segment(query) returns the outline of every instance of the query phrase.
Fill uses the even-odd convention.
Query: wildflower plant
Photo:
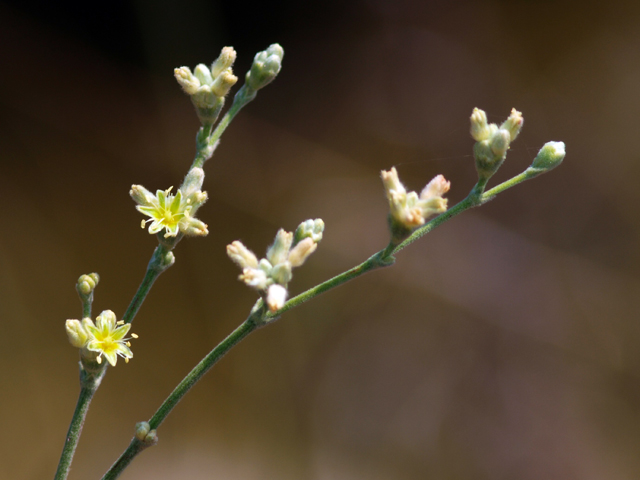
[[[511,144],[520,134],[523,124],[522,114],[514,109],[500,126],[488,122],[485,112],[476,108],[471,115],[471,136],[476,142],[473,148],[478,181],[465,198],[449,209],[446,196],[452,185],[441,175],[436,176],[418,193],[410,190],[401,182],[395,166],[381,173],[383,188],[388,200],[389,244],[360,264],[304,292],[290,296],[294,268],[300,268],[317,248],[322,239],[325,226],[321,219],[304,220],[294,231],[279,230],[261,260],[238,239],[227,246],[228,257],[242,269],[238,279],[257,292],[258,298],[243,322],[203,358],[176,387],[150,419],[136,424],[133,437],[129,445],[102,478],[116,479],[135,457],[158,440],[158,428],[181,399],[222,356],[253,331],[274,321],[287,311],[327,291],[372,270],[392,265],[396,254],[418,239],[462,212],[490,201],[505,190],[557,167],[564,159],[566,146],[561,142],[549,142],[543,146],[530,167],[514,177],[488,190],[487,183],[504,162]],[[105,310],[92,321],[91,308],[95,291],[100,279],[96,273],[81,276],[75,286],[82,305],[82,320],[68,319],[65,326],[69,342],[80,351],[80,393],[55,477],[59,480],[66,480],[90,403],[107,372],[107,364],[116,367],[118,355],[127,362],[134,357],[129,340],[138,336],[130,332],[131,324],[157,278],[175,263],[174,249],[185,236],[207,236],[207,226],[195,216],[208,198],[202,190],[205,175],[203,165],[212,156],[222,134],[240,110],[257,96],[257,92],[273,81],[281,70],[284,52],[281,46],[274,44],[256,55],[244,83],[234,96],[232,104],[223,117],[217,121],[230,91],[238,79],[231,70],[237,54],[232,47],[225,47],[210,67],[200,63],[193,72],[187,67],[177,68],[173,74],[184,91],[191,99],[201,124],[196,137],[196,154],[181,185],[174,191],[172,187],[156,190],[155,195],[141,185],[132,185],[130,194],[142,216],[142,226],[157,237],[158,245],[152,254],[142,281],[129,306],[118,322],[114,312]]]

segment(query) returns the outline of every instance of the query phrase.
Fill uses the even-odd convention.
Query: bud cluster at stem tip
[[[210,68],[203,64],[197,65],[193,73],[187,66],[174,69],[174,76],[183,89],[190,97],[203,124],[215,122],[224,102],[224,98],[238,79],[233,73],[232,66],[236,58],[236,51],[231,47],[224,47],[219,56],[212,64]]]
[[[482,110],[475,108],[470,118],[471,126],[470,131],[471,135],[477,143],[474,146],[474,153],[479,179],[486,182],[499,168],[505,160],[507,151],[511,143],[515,140],[522,128],[524,121],[521,113],[513,108],[508,119],[499,126],[488,123],[486,113]]]
[[[413,191],[408,192],[399,179],[396,168],[392,167],[390,171],[382,171],[381,175],[390,209],[389,219],[392,236],[392,242],[397,244],[405,238],[416,228],[424,224],[427,217],[446,211],[447,207],[447,199],[443,198],[450,188],[450,183],[441,175],[434,177],[425,187],[419,195]]]
[[[279,230],[273,243],[269,248],[265,258],[258,260],[255,254],[248,249],[239,241],[235,241],[227,246],[227,255],[243,270],[239,279],[249,286],[255,289],[263,294],[269,310],[273,312],[283,307],[287,297],[287,286],[292,277],[292,268],[301,266],[306,260],[317,248],[317,244],[321,241],[325,223],[320,219],[306,221],[300,224],[295,233]]]
[[[79,294],[86,296],[92,293],[99,281],[99,275],[96,273],[81,275],[77,281],[76,288]]]
[[[274,80],[280,71],[284,54],[283,48],[278,44],[272,44],[267,49],[256,54],[251,68],[246,77],[246,83],[249,88],[256,91],[264,87]]]

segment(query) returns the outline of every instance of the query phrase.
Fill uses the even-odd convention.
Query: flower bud
[[[506,130],[501,128],[495,133],[494,133],[489,141],[489,145],[493,153],[497,158],[501,158],[505,156],[508,149],[511,138],[510,133]]]
[[[198,64],[195,69],[194,72],[195,77],[199,80],[202,85],[209,85],[213,82],[213,78],[209,69],[206,65],[202,64]]]
[[[87,275],[81,275],[78,280],[76,286],[77,291],[81,294],[86,296],[90,294],[95,288],[99,281],[99,275],[96,273],[92,273]]]
[[[288,257],[293,238],[293,234],[282,229],[280,229],[277,234],[274,242],[267,252],[267,258],[272,265],[276,265],[285,262]]]
[[[302,265],[305,261],[317,248],[317,244],[311,237],[307,237],[298,243],[295,247],[291,249],[288,259],[292,267],[298,267]]]
[[[474,109],[470,118],[471,124],[471,135],[476,141],[480,141],[487,140],[490,136],[490,131],[485,111],[475,108]]]
[[[227,246],[227,254],[231,260],[243,269],[248,267],[253,268],[258,268],[258,260],[254,253],[248,249],[239,241],[235,241]]]
[[[231,68],[236,59],[237,54],[233,47],[224,47],[221,52],[218,58],[212,63],[211,70],[211,74],[213,78],[217,77],[224,71]]]
[[[269,273],[270,278],[276,283],[282,285],[287,285],[291,281],[292,277],[292,266],[290,262],[287,261],[280,263],[273,266]]]
[[[430,199],[436,197],[441,197],[449,191],[450,187],[450,182],[446,180],[443,175],[438,175],[431,180],[425,187],[422,191],[420,195],[420,200],[425,200]]]
[[[510,140],[511,142],[515,140],[521,130],[523,126],[524,121],[522,113],[513,108],[510,115],[506,121],[500,126],[500,128],[508,131],[510,135]]]
[[[190,95],[195,94],[200,86],[200,81],[192,74],[191,70],[187,67],[182,67],[174,69],[174,75],[176,79],[182,88],[184,92]]]
[[[148,422],[144,421],[136,424],[135,431],[135,437],[142,442],[150,431],[150,425]]]
[[[324,228],[324,223],[322,219],[314,219],[316,220],[309,219],[299,225],[294,235],[294,240],[293,245],[297,245],[300,241],[306,238],[311,238],[314,242],[318,243],[322,240]]]
[[[71,345],[77,348],[82,348],[86,345],[88,338],[88,334],[84,328],[79,320],[74,320],[70,319],[66,320],[65,327],[68,338]]]
[[[140,205],[145,206],[151,206],[157,203],[157,199],[155,195],[154,195],[144,187],[140,185],[132,185],[131,189],[129,193],[133,200]]]
[[[232,74],[230,70],[226,70],[216,77],[211,86],[212,91],[216,96],[221,97],[226,96],[229,91],[237,81],[239,78]]]
[[[251,69],[246,76],[246,83],[250,89],[257,90],[265,86],[275,79],[281,68],[284,51],[281,46],[277,44],[272,44],[267,50],[257,53],[254,59]]]
[[[558,142],[552,141],[546,143],[541,149],[535,158],[530,168],[535,170],[548,171],[560,165],[566,155],[564,142]]]
[[[266,302],[270,311],[274,312],[280,309],[284,306],[287,296],[287,292],[286,288],[278,284],[274,284],[269,287],[267,294]]]
[[[204,172],[202,168],[195,167],[190,170],[186,176],[184,180],[180,189],[183,198],[187,199],[201,190],[203,184],[204,178]]]

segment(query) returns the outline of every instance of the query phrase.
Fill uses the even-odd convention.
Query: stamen
[[[122,320],[118,321],[117,320],[116,325],[123,325],[125,322]]]
[[[131,333],[131,337],[136,339],[140,337],[136,334],[134,333]]]

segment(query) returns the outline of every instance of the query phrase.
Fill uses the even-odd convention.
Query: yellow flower
[[[155,234],[165,229],[164,237],[177,236],[179,230],[188,235],[208,235],[207,225],[192,216],[197,208],[206,200],[206,193],[198,191],[185,195],[181,188],[175,195],[171,194],[172,187],[166,190],[157,190],[155,196],[140,185],[133,185],[130,194],[137,203],[136,209],[151,218],[141,223],[143,229],[147,222],[151,222],[148,233]]]
[[[82,319],[82,326],[88,335],[87,342],[85,348],[90,351],[98,353],[97,362],[101,363],[103,355],[112,366],[116,365],[118,355],[124,358],[127,363],[133,355],[130,349],[129,338],[124,338],[130,328],[130,324],[126,324],[122,321],[117,322],[114,312],[106,310],[96,317],[96,324],[89,318]],[[137,335],[132,333],[130,338],[137,338]]]

